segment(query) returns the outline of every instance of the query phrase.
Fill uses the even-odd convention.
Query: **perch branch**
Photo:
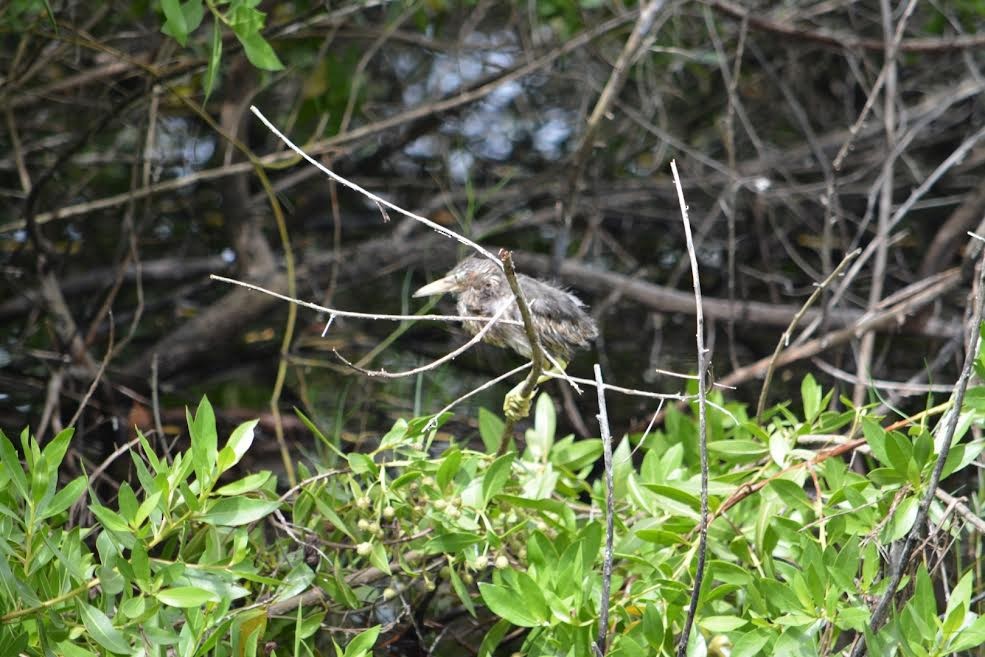
[[[501,249],[499,254],[506,277],[515,298],[522,319],[525,332],[531,348],[531,369],[524,383],[520,394],[525,398],[531,396],[544,369],[545,358],[524,293],[518,282],[511,252],[505,249]],[[515,420],[507,416],[497,455],[501,455],[505,453],[515,426]]]

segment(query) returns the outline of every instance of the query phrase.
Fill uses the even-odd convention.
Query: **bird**
[[[502,317],[512,323],[501,322],[488,329],[482,340],[494,346],[508,348],[528,359],[532,357],[532,350],[523,326],[519,308],[502,268],[496,263],[484,257],[472,256],[460,262],[443,277],[415,291],[413,297],[424,297],[450,293],[456,295],[458,315],[469,317],[492,317],[503,308],[503,304],[511,304]],[[531,312],[532,322],[542,348],[553,367],[548,373],[558,374],[565,369],[576,349],[586,348],[598,334],[598,328],[583,302],[573,294],[554,283],[518,274],[517,279]],[[507,416],[525,415],[529,408],[530,396],[524,399],[520,394],[522,383],[508,394],[503,404]],[[480,320],[466,319],[462,323],[468,334],[475,335],[488,323]],[[542,376],[538,384],[551,377]]]

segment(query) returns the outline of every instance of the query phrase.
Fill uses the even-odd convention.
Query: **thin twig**
[[[605,388],[602,378],[601,367],[596,362],[594,369],[599,409],[598,420],[600,427],[603,450],[606,493],[605,497],[606,509],[606,527],[605,546],[603,556],[602,587],[600,605],[599,628],[598,638],[594,647],[595,657],[604,657],[606,650],[613,558],[614,514],[614,483],[612,441],[604,393]]]
[[[362,194],[373,201],[379,206],[388,208],[396,212],[421,223],[441,234],[451,238],[471,248],[501,266],[500,262],[495,256],[473,241],[424,217],[404,209],[366,190],[357,184],[336,174],[296,145],[275,127],[260,111],[256,106],[250,106],[251,110],[264,124],[273,133],[291,149],[330,178],[347,187]]]
[[[695,397],[680,393],[659,393],[643,390],[624,387],[606,383],[602,387],[607,390],[631,396],[636,396],[663,400],[668,400],[684,402],[689,401]],[[543,376],[560,379],[569,380],[573,382],[597,388],[598,384],[595,380],[577,377],[563,376],[559,373],[548,371],[543,374]]]
[[[892,325],[901,325],[906,317],[928,304],[940,298],[941,295],[960,284],[961,275],[959,270],[953,269],[942,273],[930,288],[919,285],[923,289],[885,309],[864,315],[851,325],[828,333],[788,349],[782,353],[776,363],[778,367],[816,355],[823,351],[844,343],[865,332],[877,330]],[[734,371],[722,378],[721,382],[730,385],[735,385],[765,373],[771,362],[772,358],[763,358],[756,362]]]
[[[528,362],[488,381],[456,399],[437,412],[424,428],[425,433],[436,427],[437,423],[441,416],[463,401],[513,375],[530,367],[532,363]]]
[[[807,310],[811,307],[818,297],[836,277],[840,274],[850,261],[860,253],[861,249],[856,249],[845,256],[841,262],[814,291],[801,308],[794,316],[778,342],[769,363],[759,398],[756,412],[757,422],[762,418],[769,389],[777,361],[783,348],[788,346],[792,333]]]
[[[411,376],[434,369],[442,364],[452,360],[482,340],[482,339],[511,305],[507,300],[488,323],[465,344],[444,356],[424,365],[408,370],[397,372],[387,372],[383,369],[377,370],[370,370],[360,367],[344,358],[337,350],[333,350],[334,355],[349,367],[365,375],[373,377],[393,379]]]
[[[430,321],[453,322],[469,321],[482,322],[492,322],[494,317],[444,315],[407,315],[372,313],[340,310],[323,306],[285,295],[257,285],[213,274],[209,277],[214,280],[232,284],[263,293],[299,306],[325,313],[332,317],[348,317],[378,320],[401,321]],[[519,321],[507,319],[500,319],[499,324],[523,325]]]
[[[151,365],[151,384],[152,406],[154,425],[158,439],[163,441],[164,437],[163,426],[161,419],[159,396],[159,380],[158,371],[159,355],[155,351],[152,356]]]
[[[699,543],[697,549],[697,562],[689,607],[677,650],[678,657],[686,657],[689,636],[695,617],[699,601],[707,551],[708,505],[707,409],[706,388],[706,374],[708,366],[708,360],[704,342],[704,325],[698,265],[688,215],[688,211],[675,161],[671,160],[671,167],[678,197],[691,266],[696,309],[696,336],[698,367],[699,450],[700,458],[700,501],[701,509],[699,531]]]
[[[115,330],[115,324],[112,311],[110,309],[109,314],[109,333],[106,353],[93,377],[92,381],[81,401],[75,413],[69,421],[68,426],[75,426],[100,382],[107,366],[113,355],[114,350]]]
[[[953,404],[938,426],[940,434],[935,438],[939,451],[931,476],[919,505],[916,518],[891,566],[888,584],[883,595],[873,609],[869,625],[872,632],[877,632],[884,622],[916,542],[917,535],[922,531],[931,502],[935,496],[960,416],[964,398],[973,371],[978,349],[980,329],[983,317],[983,290],[985,286],[985,256],[981,260],[977,289],[975,293],[975,313],[969,329],[969,341],[964,364],[953,395]],[[851,657],[859,657],[865,653],[865,641],[858,640],[851,653]]]

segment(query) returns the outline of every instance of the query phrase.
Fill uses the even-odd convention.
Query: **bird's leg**
[[[529,416],[531,402],[537,391],[537,386],[563,373],[566,366],[566,362],[557,360],[550,369],[541,374],[529,395],[524,396],[523,389],[526,384],[526,380],[522,381],[507,393],[504,399],[503,410],[507,419],[513,421],[525,418]]]

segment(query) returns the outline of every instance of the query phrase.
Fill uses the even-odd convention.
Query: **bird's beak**
[[[457,285],[453,276],[447,276],[422,287],[413,293],[412,297],[424,297],[438,295],[456,290]]]

